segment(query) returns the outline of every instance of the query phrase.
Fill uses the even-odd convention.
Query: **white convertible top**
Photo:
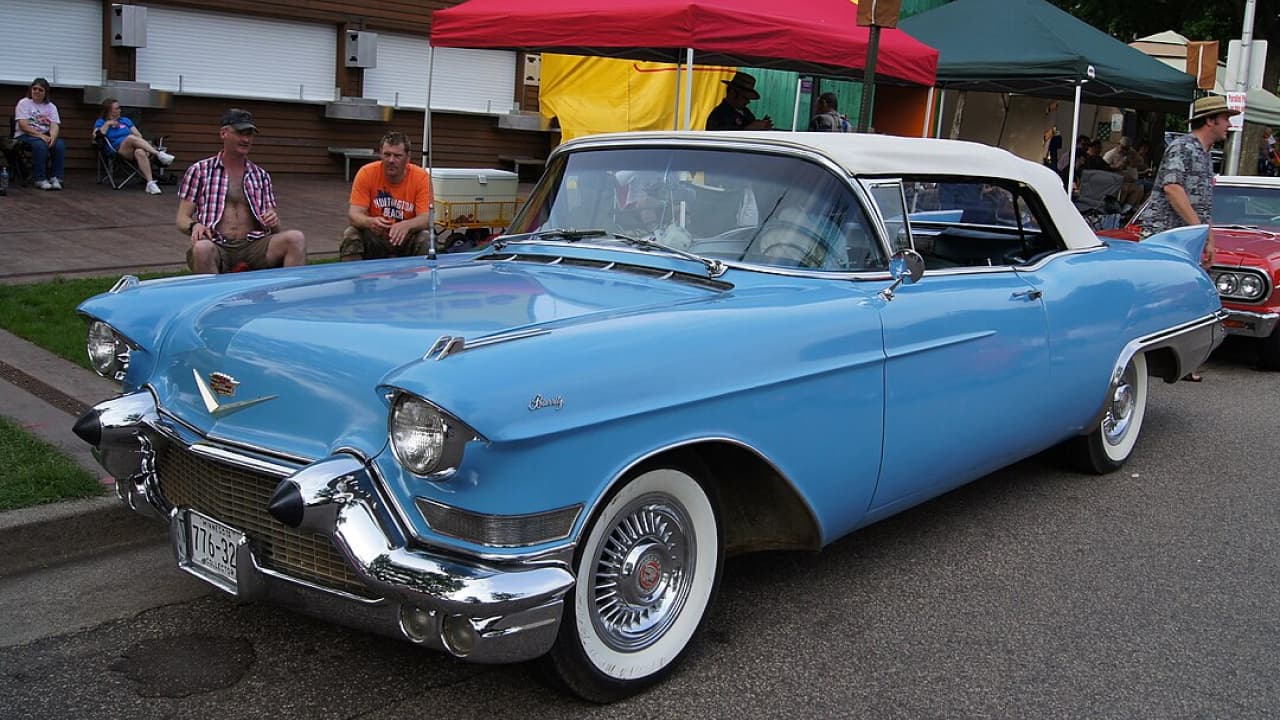
[[[1022,182],[1040,197],[1067,246],[1074,249],[1099,246],[1101,242],[1069,199],[1057,174],[1043,165],[1024,160],[1003,149],[974,142],[852,133],[671,131],[616,133],[589,136],[564,143],[562,149],[625,142],[677,141],[681,143],[736,144],[763,144],[811,151],[823,155],[856,177],[942,176],[992,177]]]

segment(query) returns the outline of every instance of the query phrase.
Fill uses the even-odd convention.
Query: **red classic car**
[[[1280,314],[1280,295],[1274,291],[1280,279],[1280,178],[1243,176],[1218,176],[1215,187],[1212,231],[1216,252],[1215,261],[1209,270],[1229,316],[1225,324],[1229,333],[1258,339],[1261,367],[1270,370],[1280,370],[1280,332],[1276,329]],[[1099,231],[1098,236],[1136,241],[1140,239],[1142,228],[1134,223],[1115,230]]]

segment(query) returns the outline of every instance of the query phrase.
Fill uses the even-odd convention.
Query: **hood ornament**
[[[221,417],[276,398],[275,394],[247,400],[223,404],[219,402],[215,394],[225,397],[233,396],[239,383],[230,375],[219,372],[210,373],[208,382],[193,367],[193,374],[198,389],[207,411],[215,417]]]

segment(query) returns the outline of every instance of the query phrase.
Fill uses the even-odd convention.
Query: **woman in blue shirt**
[[[107,98],[102,102],[100,117],[94,124],[94,139],[102,138],[106,152],[132,158],[146,181],[146,192],[150,194],[161,194],[161,190],[153,178],[150,159],[153,155],[162,166],[167,166],[173,162],[174,155],[158,150],[142,136],[130,119],[121,116],[121,106],[115,98]]]

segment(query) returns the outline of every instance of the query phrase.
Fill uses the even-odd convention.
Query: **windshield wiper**
[[[582,239],[594,237],[603,237],[611,234],[602,229],[551,228],[534,232],[503,237],[492,244],[493,250],[500,250],[508,244],[512,242],[549,239],[559,239],[569,242],[575,242]]]
[[[607,236],[611,234],[602,229],[582,229],[560,228],[552,228],[533,233],[533,238],[540,240],[557,238],[569,242],[573,242],[587,238]]]
[[[699,262],[706,268],[709,278],[718,278],[727,271],[727,267],[722,261],[704,257],[688,251],[664,244],[650,238],[637,238],[614,234],[614,237],[618,238],[631,245],[638,247],[658,250],[674,254],[683,258]]]
[[[1256,225],[1232,224],[1214,224],[1211,228],[1218,229],[1235,229],[1256,230],[1260,227]]]
[[[536,240],[549,239],[559,239],[569,242],[575,242],[586,238],[605,237],[616,239],[632,246],[663,251],[701,263],[705,267],[710,278],[718,278],[727,271],[727,267],[723,262],[705,257],[658,242],[650,238],[639,238],[600,229],[580,229],[554,228],[540,231],[523,236],[515,236],[498,241],[493,244],[494,250],[500,250],[509,242],[515,241],[517,238],[530,237]]]

